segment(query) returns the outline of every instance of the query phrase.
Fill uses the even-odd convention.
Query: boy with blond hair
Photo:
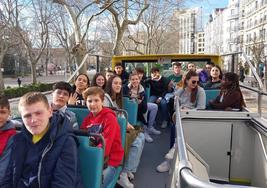
[[[72,133],[72,128],[69,119],[61,113],[52,113],[52,110],[45,95],[39,92],[29,92],[21,97],[20,99],[18,108],[25,126],[23,127],[21,132],[14,136],[14,141],[10,161],[5,178],[0,187],[14,187],[25,188],[29,187],[50,188],[60,187],[69,188],[78,188],[82,187],[81,182],[78,165],[78,155],[76,139]]]

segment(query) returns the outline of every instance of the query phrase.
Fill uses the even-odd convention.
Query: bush
[[[23,85],[23,87],[9,88],[5,89],[4,91],[4,95],[8,97],[9,99],[14,98],[20,97],[26,93],[28,92],[35,91],[43,92],[52,90],[52,87],[54,83],[45,84],[43,83],[37,83],[39,84],[29,85]]]

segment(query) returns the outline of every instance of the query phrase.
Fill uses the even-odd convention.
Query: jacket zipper
[[[50,143],[51,144],[47,146],[42,154],[41,160],[38,166],[38,175],[37,173],[38,178],[38,182],[39,188],[41,188],[41,179],[40,174],[41,176],[42,163],[43,159],[47,153],[51,150],[52,147],[54,142],[53,142],[52,138]]]

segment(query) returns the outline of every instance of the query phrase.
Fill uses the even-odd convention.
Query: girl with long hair
[[[198,74],[194,71],[189,71],[186,75],[184,80],[183,87],[182,89],[178,89],[175,93],[175,96],[179,98],[180,105],[182,109],[205,109],[206,97],[204,89],[199,86],[198,85],[199,79]]]
[[[90,86],[90,82],[89,77],[85,74],[79,74],[76,78],[74,83],[73,88],[74,93],[70,96],[68,103],[68,104],[73,105],[80,105],[85,106],[86,104],[86,103],[82,95],[83,91],[84,91]]]
[[[96,73],[93,78],[91,84],[91,86],[97,86],[103,89],[104,90],[106,86],[107,81],[104,74],[100,73]]]
[[[204,87],[205,91],[207,89],[220,89],[221,87],[221,81],[223,74],[221,69],[220,66],[216,65],[215,66],[211,68],[210,74],[210,78],[208,82],[205,85],[204,83]]]
[[[209,102],[209,104],[212,109],[229,110],[238,110],[238,111],[242,110],[242,107],[245,107],[245,104],[242,93],[239,86],[239,78],[237,74],[236,73],[228,72],[226,73],[225,73],[222,79],[222,85],[221,90],[219,96],[217,96],[215,100]]]

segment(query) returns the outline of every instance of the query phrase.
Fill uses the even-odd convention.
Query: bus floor
[[[135,177],[133,181],[131,182],[133,183],[135,188],[165,188],[168,180],[168,172],[162,173],[157,172],[156,169],[157,165],[158,165],[162,162],[163,162],[165,154],[168,152],[170,143],[170,128],[168,127],[165,129],[161,129],[157,127],[157,129],[161,131],[161,135],[152,135],[152,137],[154,141],[152,143],[148,143],[146,142],[144,147],[139,166],[136,173],[135,172]]]

